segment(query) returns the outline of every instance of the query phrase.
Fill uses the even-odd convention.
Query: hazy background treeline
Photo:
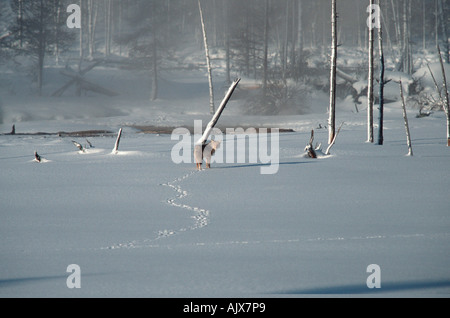
[[[120,58],[140,69],[148,69],[154,76],[155,88],[158,72],[163,68],[172,67],[183,50],[197,47],[200,53],[203,49],[203,36],[200,21],[198,0],[36,0],[1,0],[0,5],[0,63],[11,63],[20,64],[23,57],[35,63],[34,74],[41,94],[43,79],[42,69],[47,61],[63,64],[74,58],[85,60]],[[296,92],[288,91],[287,81],[301,82],[306,77],[326,72],[329,68],[329,52],[331,44],[331,1],[292,0],[201,0],[208,38],[214,66],[223,68],[228,82],[237,74],[261,81],[273,88],[286,88],[272,93],[285,99]],[[380,0],[383,18],[385,55],[392,61],[396,70],[411,74],[414,70],[413,55],[417,51],[436,48],[439,43],[446,53],[448,63],[448,42],[450,19],[450,2],[443,0]],[[338,22],[337,31],[339,46],[363,51],[368,47],[367,8],[369,1],[353,0],[337,0]],[[81,29],[70,29],[66,27],[67,6],[73,3],[81,5]],[[197,66],[182,61],[176,66],[182,68],[192,68]],[[317,55],[319,62],[313,65],[306,61]]]

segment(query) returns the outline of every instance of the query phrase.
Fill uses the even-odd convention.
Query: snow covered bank
[[[305,130],[280,135],[280,169],[275,175],[260,175],[260,164],[213,164],[212,169],[196,172],[194,165],[174,164],[169,157],[174,144],[169,135],[141,134],[129,129],[124,131],[118,155],[110,154],[115,138],[98,136],[89,138],[95,148],[81,154],[65,136],[1,136],[0,143],[2,221],[0,227],[2,235],[0,277],[0,296],[8,297],[245,297],[329,295],[413,297],[417,296],[448,297],[450,286],[448,246],[450,242],[448,206],[448,175],[445,171],[449,156],[443,135],[443,113],[420,119],[411,118],[414,157],[407,157],[403,124],[399,109],[389,108],[386,118],[385,146],[365,144],[364,114],[349,113],[330,158],[318,160],[304,158],[303,149],[309,138],[308,128],[320,118],[310,117],[298,122],[298,127],[305,126]],[[381,290],[370,290],[366,285],[368,264],[378,264],[381,269]],[[68,264],[78,264],[81,269],[81,289],[69,289],[66,284]],[[48,130],[56,131],[61,122],[22,122],[26,131],[45,123]],[[32,154],[36,150],[49,162],[35,163]],[[324,129],[316,129],[316,140],[325,140],[327,133]]]

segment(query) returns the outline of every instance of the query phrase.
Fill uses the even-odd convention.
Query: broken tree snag
[[[85,151],[82,145],[79,143],[73,140],[72,141],[72,142],[80,151],[85,152]]]
[[[312,144],[314,139],[314,130],[311,130],[311,135],[309,143],[305,148],[306,154],[307,152],[308,157],[313,158],[317,158],[317,155]]]
[[[40,162],[42,161],[40,160],[42,160],[40,156],[37,152],[37,151],[34,152],[35,160],[35,161]]]
[[[342,122],[333,138],[332,142],[329,145],[326,150],[325,155],[329,155],[330,154],[329,152],[331,148],[335,143],[337,137],[343,124],[345,123],[343,122]]]
[[[90,141],[86,138],[86,142],[87,142],[90,148],[94,148],[94,147]]]
[[[408,119],[407,118],[406,107],[403,92],[401,79],[399,82],[400,88],[400,92],[402,104],[403,116],[405,124],[406,135],[407,139],[408,151],[408,156],[413,156],[410,134],[409,129]]]
[[[15,135],[15,126],[13,123],[12,129],[10,134],[13,135]]]
[[[116,139],[115,145],[113,151],[113,153],[117,153],[118,151],[118,149],[119,145],[122,132],[122,128],[121,127],[118,133],[118,135]]]
[[[212,130],[216,124],[224,109],[240,80],[240,78],[238,78],[234,80],[234,81],[231,85],[226,94],[219,107],[216,111],[213,117],[206,127],[205,131],[202,136],[196,143],[196,145],[201,145],[205,143],[210,134]]]

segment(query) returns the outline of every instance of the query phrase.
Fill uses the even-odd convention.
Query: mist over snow
[[[45,11],[34,1],[19,9],[19,1],[2,1],[0,5],[0,236],[0,297],[213,297],[450,297],[449,150],[446,133],[446,119],[433,78],[441,88],[443,79],[436,47],[436,37],[445,59],[446,50],[441,23],[449,30],[448,19],[436,20],[434,4],[422,12],[423,2],[394,1],[382,7],[387,29],[385,35],[384,144],[377,146],[379,83],[374,82],[374,143],[367,142],[367,6],[356,0],[338,1],[340,33],[337,59],[336,124],[342,127],[328,155],[327,149],[330,82],[330,2],[304,0],[267,2],[270,10],[265,11],[265,1],[201,1],[207,31],[216,110],[235,77],[241,79],[209,138],[223,141],[213,157],[210,169],[196,170],[192,148],[203,132],[194,131],[196,121],[201,121],[203,131],[211,119],[209,86],[198,1],[82,1],[81,60],[80,55],[80,29],[67,29],[66,22],[68,1],[43,1]],[[38,15],[45,14],[46,49],[40,76],[39,55],[32,37]],[[413,154],[409,157],[398,80],[403,83]],[[318,158],[312,159],[304,152],[313,131]],[[407,14],[408,42],[403,36],[403,10]],[[449,17],[450,5],[443,0],[442,17]],[[377,43],[375,46],[375,80],[379,76]],[[19,34],[18,11],[23,10],[22,38]],[[122,133],[117,152],[113,150],[120,128]],[[448,85],[450,68],[444,59]],[[259,134],[248,133],[251,128],[258,129]],[[187,161],[173,162],[184,155]],[[183,134],[173,132],[184,127]],[[271,166],[273,173],[263,174]]]

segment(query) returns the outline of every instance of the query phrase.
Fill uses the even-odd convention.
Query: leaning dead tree
[[[117,136],[114,148],[112,152],[112,153],[116,154],[118,153],[118,149],[122,133],[122,128],[120,128],[120,129]]]
[[[213,146],[211,151],[211,145],[213,145],[214,141],[209,142],[208,144],[207,140],[211,132],[215,126],[229,100],[241,78],[237,78],[231,85],[226,94],[219,107],[215,113],[211,120],[208,124],[203,134],[199,140],[194,144],[194,156],[198,169],[200,170],[203,159],[208,157],[208,150],[209,152],[209,157],[212,155],[216,148]],[[207,167],[209,166],[208,159],[206,159]]]
[[[400,92],[402,104],[403,117],[404,119],[406,133],[408,150],[408,156],[413,156],[410,133],[409,128],[408,120],[406,111],[406,107],[404,97],[402,85],[402,81],[400,79],[399,83],[400,87]]]
[[[235,89],[237,86],[240,80],[240,78],[236,78],[229,88],[226,94],[219,107],[215,113],[211,120],[208,124],[202,136],[195,144],[196,145],[204,145],[210,134],[212,130],[216,124]]]

